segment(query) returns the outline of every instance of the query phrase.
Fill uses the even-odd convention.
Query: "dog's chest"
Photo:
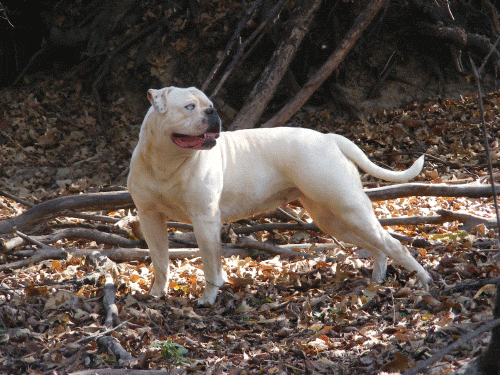
[[[129,188],[133,194],[136,204],[146,210],[150,210],[160,212],[165,215],[165,217],[171,220],[190,223],[191,221],[187,213],[184,195],[179,193],[178,189],[169,189],[167,188],[169,184],[154,180],[150,180],[148,185],[144,181],[140,184],[129,186]]]
[[[164,213],[167,218],[173,220],[187,223],[191,223],[189,216],[185,210],[183,205],[179,205],[175,200],[170,200],[161,194],[159,201],[158,209]]]

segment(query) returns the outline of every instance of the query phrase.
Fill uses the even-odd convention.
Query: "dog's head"
[[[148,99],[157,113],[165,118],[160,121],[164,131],[168,133],[171,139],[178,147],[196,149],[212,149],[216,144],[216,139],[219,137],[221,129],[221,121],[212,103],[204,93],[194,87],[188,88],[167,87],[159,90],[152,89],[148,90]]]

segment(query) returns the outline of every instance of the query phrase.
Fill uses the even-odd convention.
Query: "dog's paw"
[[[418,274],[419,284],[425,291],[429,291],[429,285],[433,280],[431,276],[426,272],[424,273],[420,273]]]
[[[149,293],[151,295],[157,297],[161,297],[167,294],[167,288],[158,284],[154,283]]]
[[[198,300],[198,305],[212,305],[215,303],[218,293],[220,287],[217,286],[209,283],[207,283],[203,294]]]
[[[216,293],[215,296],[210,296],[212,295],[207,296],[205,292],[197,301],[198,305],[201,306],[206,306],[215,304],[215,303],[217,295]]]

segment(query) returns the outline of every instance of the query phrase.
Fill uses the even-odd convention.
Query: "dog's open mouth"
[[[183,148],[204,149],[210,149],[215,146],[216,140],[220,134],[220,128],[218,123],[207,130],[207,132],[203,134],[197,136],[193,136],[176,133],[173,133],[171,137],[174,143],[178,146]]]

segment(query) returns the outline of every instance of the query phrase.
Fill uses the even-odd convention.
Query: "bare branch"
[[[282,108],[279,112],[268,121],[261,126],[264,127],[274,127],[281,126],[295,114],[311,96],[332,73],[344,59],[371,21],[388,0],[372,0],[363,12],[356,19],[353,26],[347,34],[343,41],[331,55],[327,61],[304,86],[287,105]]]
[[[299,47],[302,40],[308,31],[308,27],[321,3],[319,0],[313,0],[302,5],[305,9],[298,8],[298,14],[294,21],[294,26],[291,31],[289,36],[283,39],[281,43],[275,51],[259,80],[255,85],[246,102],[230,126],[230,130],[244,129],[254,127],[268,103],[270,101],[294,56]]]

